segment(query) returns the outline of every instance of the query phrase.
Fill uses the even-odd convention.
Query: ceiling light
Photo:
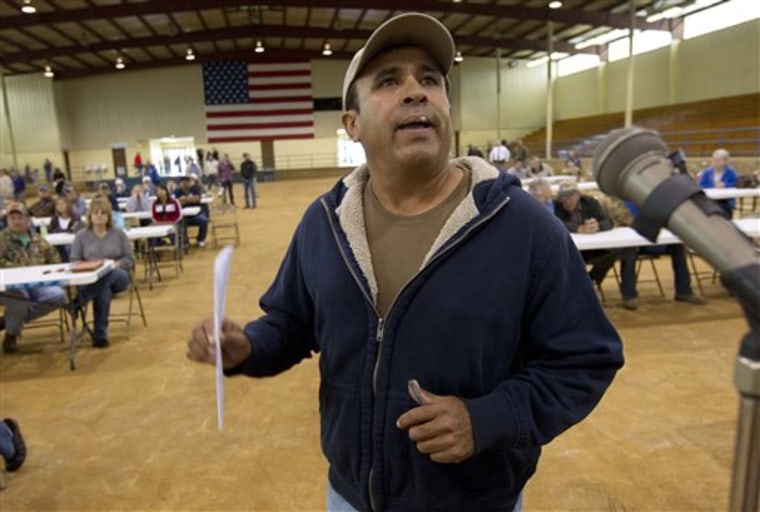
[[[122,57],[118,57],[116,62],[115,67],[116,69],[120,70],[125,68],[125,65]]]
[[[185,58],[186,60],[191,61],[195,60],[195,58],[196,58],[192,48],[188,48],[187,51]]]
[[[26,14],[32,14],[36,13],[36,8],[31,4],[31,0],[25,0],[24,3],[21,8],[21,11]]]
[[[328,56],[332,55],[332,51],[331,48],[330,43],[325,43],[322,51],[322,55],[327,56]]]
[[[457,51],[454,58],[454,62],[459,63],[460,63],[463,61],[463,57],[461,51]]]
[[[549,3],[548,6],[551,9],[558,9],[562,7],[562,2],[558,0],[554,0]]]
[[[47,78],[52,78],[54,77],[54,73],[52,70],[51,66],[47,65],[46,65],[44,69],[44,76]]]
[[[265,49],[261,40],[257,40],[255,46],[255,50],[254,48],[255,53],[262,53],[266,50]]]

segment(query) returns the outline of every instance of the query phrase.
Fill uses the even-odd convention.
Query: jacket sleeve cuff
[[[464,400],[470,415],[476,454],[488,449],[496,447],[510,447],[525,443],[525,439],[520,439],[526,435],[521,435],[517,419],[514,413],[515,408],[506,397],[498,390],[487,395],[477,398]]]

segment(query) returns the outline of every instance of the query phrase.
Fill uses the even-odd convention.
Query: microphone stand
[[[734,382],[740,397],[730,500],[730,512],[747,512],[760,510],[760,314],[760,262],[724,274],[721,279],[724,285],[735,295],[742,306],[751,330],[744,336],[736,360]]]

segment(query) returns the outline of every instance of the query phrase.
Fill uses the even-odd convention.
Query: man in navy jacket
[[[280,373],[315,353],[320,353],[321,443],[329,465],[328,510],[423,511],[516,510],[525,483],[535,470],[541,447],[592,411],[623,362],[620,339],[602,311],[575,246],[562,224],[520,188],[519,181],[475,157],[448,161],[452,131],[447,75],[453,63],[454,45],[447,28],[430,16],[410,12],[390,19],[376,30],[351,62],[344,79],[342,123],[351,138],[362,143],[368,160],[307,208],[274,282],[260,301],[266,315],[241,327],[225,319],[221,339],[225,372],[259,377]],[[190,360],[214,363],[213,323],[207,319],[193,329],[187,346]]]

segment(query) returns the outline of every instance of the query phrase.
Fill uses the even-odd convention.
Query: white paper
[[[223,429],[224,417],[224,379],[220,341],[222,323],[225,315],[226,293],[233,250],[233,246],[227,246],[219,252],[215,259],[214,268],[214,339],[216,347],[216,379],[217,413],[218,427],[220,431]]]

